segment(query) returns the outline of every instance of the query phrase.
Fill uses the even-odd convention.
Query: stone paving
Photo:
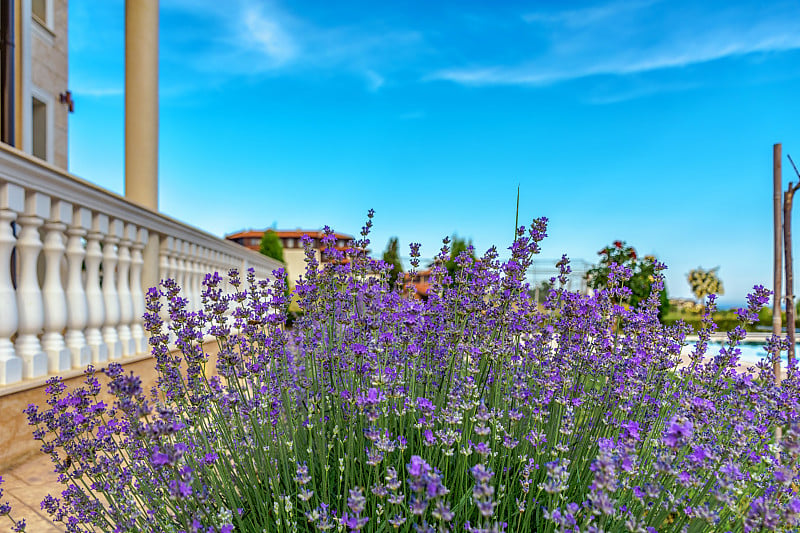
[[[12,509],[12,514],[15,519],[25,518],[27,522],[27,533],[63,533],[65,528],[54,525],[49,519],[47,513],[40,508],[40,503],[48,493],[58,497],[62,489],[58,481],[49,457],[38,453],[19,464],[0,473],[4,481],[1,487],[4,493],[2,500],[10,502]],[[8,530],[10,523],[6,517],[0,517],[0,531]]]

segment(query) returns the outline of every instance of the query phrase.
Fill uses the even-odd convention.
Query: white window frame
[[[32,110],[33,102],[34,98],[45,104],[46,120],[45,118],[46,138],[45,148],[46,156],[45,161],[52,164],[54,159],[54,112],[55,100],[52,95],[32,84],[31,83],[30,92],[31,97],[27,105]],[[32,112],[31,110],[31,124],[26,133],[27,145],[31,148],[27,151],[33,155],[33,135]]]
[[[53,0],[44,0],[45,4],[45,19],[43,20],[39,17],[33,13],[32,6],[32,0],[27,0],[31,2],[31,18],[44,28],[52,32],[52,28],[54,27],[53,21],[54,13]]]

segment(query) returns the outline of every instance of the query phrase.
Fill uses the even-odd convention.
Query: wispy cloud
[[[597,76],[624,76],[685,67],[728,58],[758,53],[775,53],[800,49],[800,11],[795,4],[786,4],[790,8],[760,9],[710,9],[706,11],[670,11],[676,4],[671,2],[660,5],[655,0],[642,0],[635,2],[618,2],[577,10],[529,13],[522,16],[532,34],[545,37],[544,43],[531,58],[521,57],[516,63],[444,68],[429,75],[427,79],[442,80],[473,86],[503,85],[544,86],[566,81]]]
[[[208,19],[217,33],[210,38],[199,25],[195,33],[185,35],[185,47],[197,45],[206,47],[193,55],[195,69],[205,72],[212,72],[218,77],[296,73],[311,71],[333,71],[348,72],[364,81],[366,91],[377,91],[386,84],[386,72],[394,57],[418,46],[422,36],[417,32],[394,28],[371,27],[367,24],[360,25],[320,24],[302,16],[288,12],[286,8],[274,1],[234,0],[223,2],[204,0],[164,0],[169,8],[195,17]],[[176,60],[185,62],[187,55],[182,53]]]
[[[96,88],[84,88],[76,87],[73,91],[77,97],[94,97],[98,98],[107,97],[114,97],[124,95],[124,89],[120,87],[108,87],[104,88],[100,87]]]
[[[415,111],[411,111],[400,114],[399,117],[402,120],[418,120],[426,118],[427,114],[421,110],[417,110]]]

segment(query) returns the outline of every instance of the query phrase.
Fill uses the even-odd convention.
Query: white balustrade
[[[18,324],[18,316],[16,296],[15,290],[11,276],[11,263],[12,253],[16,243],[12,225],[17,217],[16,211],[24,210],[24,189],[12,184],[0,184],[0,309],[2,309],[2,318],[0,318],[0,386],[16,382],[22,380],[22,361],[17,355],[11,338],[16,332]]]
[[[50,215],[44,225],[45,237],[43,248],[45,263],[45,275],[42,289],[44,318],[43,333],[41,343],[49,362],[48,368],[50,373],[58,373],[68,370],[72,367],[71,354],[66,344],[62,333],[67,323],[67,304],[66,295],[61,277],[62,260],[65,254],[64,236],[67,225],[72,221],[72,207],[69,203],[59,200],[52,200],[51,204]]]
[[[108,231],[108,217],[102,214],[94,213],[92,221],[92,227],[86,237],[87,241],[85,258],[86,272],[86,295],[88,307],[88,317],[85,335],[87,343],[91,349],[92,361],[98,363],[108,360],[108,348],[103,339],[100,329],[105,321],[105,309],[102,291],[100,285],[100,266],[102,258],[102,250],[100,241]]]
[[[102,292],[105,311],[105,318],[102,330],[103,339],[109,351],[109,359],[120,359],[124,353],[118,334],[117,327],[120,321],[120,300],[115,280],[118,261],[118,250],[117,246],[121,239],[123,226],[120,220],[111,220],[109,226],[109,230],[103,240],[102,263],[103,278],[102,283]]]
[[[33,378],[46,375],[48,371],[48,359],[42,348],[39,337],[44,323],[44,307],[41,290],[39,285],[37,263],[42,246],[39,231],[49,213],[49,198],[39,193],[26,192],[24,215],[16,218],[20,228],[16,246],[19,257],[17,276],[18,281],[16,290],[18,314],[17,340],[15,345],[17,354],[23,360],[23,378]]]
[[[73,210],[72,222],[67,230],[68,239],[66,247],[67,267],[67,286],[66,290],[67,310],[67,329],[65,335],[65,342],[71,353],[71,359],[72,367],[77,368],[85,367],[92,359],[91,349],[87,344],[84,331],[87,325],[88,315],[88,304],[83,282],[83,263],[86,253],[83,242],[91,225],[91,214],[88,209],[76,206]]]
[[[227,295],[233,291],[226,277],[230,268],[238,268],[244,281],[250,264],[261,278],[280,265],[276,261],[147,209],[10,149],[0,144],[0,396],[6,387],[30,379],[34,387],[49,375],[81,371],[90,362],[97,364],[133,356],[146,357],[150,347],[144,326],[145,292],[156,279],[172,278],[181,286],[181,296],[189,301],[188,311],[201,310],[202,281],[208,272],[218,271],[223,279],[221,288]],[[148,241],[157,240],[158,258],[146,255]],[[162,319],[168,319],[168,303],[162,306]]]

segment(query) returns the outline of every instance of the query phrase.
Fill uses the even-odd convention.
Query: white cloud
[[[367,81],[367,87],[370,91],[374,92],[381,88],[385,84],[385,79],[381,75],[374,71],[369,69],[364,72],[364,75]]]
[[[523,19],[532,24],[531,33],[546,36],[546,45],[532,57],[522,58],[519,63],[444,68],[431,74],[426,79],[449,81],[471,86],[503,85],[540,86],[594,76],[622,76],[690,66],[727,58],[759,53],[776,53],[800,49],[800,11],[790,16],[783,10],[725,10],[701,12],[665,13],[673,4],[664,4],[653,11],[654,1],[643,0],[639,2],[617,3],[579,10],[528,14]]]
[[[386,72],[396,65],[393,59],[417,47],[422,39],[416,32],[384,27],[379,23],[364,22],[358,25],[346,26],[333,24],[324,26],[289,12],[276,1],[250,0],[210,1],[164,0],[168,7],[205,20],[216,34],[207,37],[199,27],[187,35],[187,43],[197,43],[206,50],[192,50],[193,68],[199,71],[212,73],[216,79],[256,74],[299,72],[312,70],[339,71],[348,72],[356,78],[364,80],[366,90],[376,91],[385,85]],[[175,59],[185,64],[185,53]]]
[[[261,6],[246,6],[241,15],[241,19],[244,31],[240,42],[246,47],[255,49],[278,65],[284,64],[298,57],[298,47],[278,17],[270,13],[265,13]]]

